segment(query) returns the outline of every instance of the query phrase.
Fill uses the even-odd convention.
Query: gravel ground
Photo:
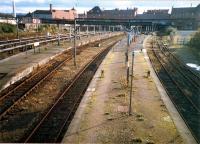
[[[84,52],[80,53],[77,57],[77,67],[73,67],[73,60],[71,60],[65,63],[61,68],[57,70],[55,74],[41,85],[37,90],[35,90],[30,94],[22,101],[18,104],[4,121],[1,121],[0,132],[0,142],[15,142],[19,140],[29,128],[33,126],[35,123],[53,102],[62,89],[66,86],[79,70],[87,63],[99,52],[107,46],[111,41],[111,40],[108,40],[102,44],[101,47],[90,47],[85,49]],[[113,41],[119,40],[121,38],[112,38],[112,42]]]

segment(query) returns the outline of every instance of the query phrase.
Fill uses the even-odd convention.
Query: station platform
[[[73,39],[70,43],[70,41],[62,41],[59,47],[57,43],[49,44],[48,44],[39,48],[36,48],[35,52],[34,53],[34,49],[12,56],[2,60],[0,60],[0,91],[5,88],[17,81],[26,76],[30,73],[36,68],[46,63],[64,51],[73,47]],[[98,40],[105,37],[108,37],[114,34],[109,33],[105,33],[101,35],[97,34],[95,35],[91,35],[88,37],[83,37],[79,40],[77,40],[76,45],[78,46],[83,45],[90,42]]]
[[[148,39],[151,37],[140,36],[135,43],[130,46],[129,61],[131,61],[131,54],[133,50],[135,54],[134,61],[133,94],[132,99],[131,115],[128,114],[129,110],[129,101],[130,87],[126,83],[126,74],[125,55],[127,40],[125,39],[116,44],[106,57],[100,66],[87,89],[76,113],[61,143],[130,143],[135,143],[162,144],[171,143],[175,144],[196,143],[190,132],[173,105],[151,66],[146,50],[148,46]],[[147,71],[150,71],[150,77],[147,77]],[[102,69],[104,73],[102,76]]]

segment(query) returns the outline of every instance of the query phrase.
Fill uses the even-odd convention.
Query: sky
[[[26,13],[31,12],[37,9],[44,10],[50,9],[49,8],[49,6],[50,2],[53,6],[53,9],[61,9],[63,10],[70,9],[73,7],[79,12],[77,13],[82,13],[91,9],[95,6],[99,5],[101,9],[116,9],[114,8],[124,9],[137,7],[138,9],[138,13],[142,13],[144,11],[148,9],[171,9],[173,5],[173,7],[194,7],[200,4],[200,0],[15,0],[16,10],[17,13]],[[0,0],[0,12],[7,13],[12,13],[12,1],[14,0]]]

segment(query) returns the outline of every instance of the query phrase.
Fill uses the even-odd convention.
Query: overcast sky
[[[172,5],[174,7],[189,7],[193,6],[194,7],[200,4],[200,0],[15,0],[16,6],[16,12],[19,13],[24,13],[31,12],[37,9],[49,9],[49,4],[52,3],[53,5],[53,9],[70,9],[73,7],[78,10],[79,13],[81,13],[89,10],[95,6],[99,5],[101,9],[112,9],[117,8],[122,9],[138,7],[139,13],[141,13],[145,10],[150,9],[171,9]],[[13,12],[12,11],[12,0],[0,0],[0,12],[9,13]]]

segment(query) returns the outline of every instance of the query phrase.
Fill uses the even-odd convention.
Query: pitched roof
[[[70,10],[72,10],[76,11],[76,9],[74,7]]]
[[[100,14],[102,12],[100,8],[98,7],[100,6],[95,6],[94,8],[88,11],[88,14]]]
[[[23,17],[33,17],[32,13],[28,12],[30,13],[28,13]]]
[[[172,8],[172,10],[171,14],[174,15],[182,13],[190,13],[195,12],[195,7],[185,7],[183,8]]]
[[[53,13],[49,10],[37,10],[32,13],[36,14],[51,14]]]
[[[146,10],[148,11],[143,13],[153,14],[164,13],[168,13],[169,11],[169,9],[155,9],[151,10]]]
[[[113,14],[111,13],[116,14],[125,14],[129,15],[130,14],[134,14],[135,10],[136,9],[131,9],[123,10],[116,9],[112,10],[105,10],[102,12],[107,13]]]
[[[0,13],[0,17],[5,18],[14,18],[12,14],[2,13]]]
[[[146,14],[140,14],[136,15],[135,19],[169,19],[170,18],[170,14],[164,13],[153,14],[149,14],[145,13]]]

